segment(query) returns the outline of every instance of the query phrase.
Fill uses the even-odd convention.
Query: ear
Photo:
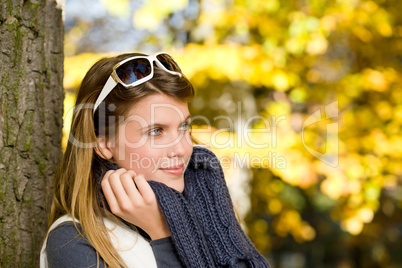
[[[98,141],[99,147],[94,147],[95,151],[98,155],[99,156],[104,159],[111,159],[113,156],[112,151],[109,146],[109,144],[107,140],[104,136],[100,136],[99,138],[98,136]]]

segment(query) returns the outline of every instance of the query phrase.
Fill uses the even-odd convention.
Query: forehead
[[[163,94],[154,94],[144,98],[140,101],[133,107],[129,111],[127,116],[130,118],[136,118],[147,123],[148,125],[157,123],[166,124],[170,122],[180,122],[186,119],[186,117],[190,114],[188,108],[188,104]]]

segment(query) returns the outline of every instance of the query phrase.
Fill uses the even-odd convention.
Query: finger
[[[115,173],[118,172],[118,171],[119,170],[108,170],[103,177],[101,183],[101,186],[103,187],[102,185],[105,184],[110,184],[109,179],[110,176]],[[122,172],[122,170],[119,171],[120,172]]]
[[[104,181],[107,182],[108,178],[111,174],[115,172],[115,170],[108,170],[103,177],[101,183],[101,185]]]
[[[112,189],[110,185],[109,179],[110,175],[115,171],[108,171],[105,175],[103,179],[102,178],[101,186],[103,193],[111,211],[114,213],[118,213],[119,207],[117,200]]]
[[[142,198],[134,182],[134,178],[136,175],[136,174],[133,170],[129,170],[121,175],[121,181],[124,189],[129,198],[134,202],[138,201],[138,200],[142,199]]]
[[[156,199],[155,195],[152,189],[149,184],[146,180],[144,176],[141,174],[137,175],[139,176],[135,176],[134,180],[138,188],[138,190],[141,195],[146,203],[149,204],[153,203]]]
[[[111,189],[112,190],[115,197],[120,208],[125,211],[128,207],[130,204],[130,199],[129,199],[127,194],[124,189],[121,180],[121,175],[127,171],[127,170],[123,169],[119,169],[112,174],[108,178]]]

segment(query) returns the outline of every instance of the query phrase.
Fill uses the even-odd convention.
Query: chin
[[[166,183],[166,185],[176,190],[181,193],[183,192],[184,188],[184,180],[183,178],[179,181],[175,181],[168,183]]]
[[[169,187],[174,189],[181,193],[183,192],[184,188],[184,174],[177,176],[169,174],[164,173],[166,172],[161,171],[156,177],[155,175],[150,179],[161,183],[162,183]]]

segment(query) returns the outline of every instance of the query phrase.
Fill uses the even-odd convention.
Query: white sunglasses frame
[[[94,105],[93,110],[93,115],[99,106],[105,99],[115,87],[118,83],[122,84],[125,88],[133,87],[146,82],[153,78],[154,74],[154,61],[158,67],[164,70],[169,73],[182,77],[182,73],[169,70],[157,59],[157,56],[164,54],[168,55],[176,64],[178,66],[179,66],[174,60],[172,56],[165,52],[159,52],[155,54],[148,56],[136,56],[128,58],[120,62],[112,68],[113,70],[106,83],[102,89]],[[151,68],[151,73],[147,76],[136,81],[130,84],[126,84],[121,81],[116,72],[116,69],[123,64],[127,62],[137,58],[141,58],[146,59],[150,62]]]

